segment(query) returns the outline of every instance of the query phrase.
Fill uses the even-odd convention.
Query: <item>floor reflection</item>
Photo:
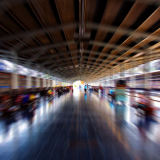
[[[88,91],[85,94],[83,90],[78,89],[66,94],[49,101],[41,98],[41,102],[36,110],[32,112],[28,111],[20,112],[9,118],[5,117],[1,117],[0,122],[0,160],[13,159],[17,160],[22,159],[64,159],[68,160],[73,159],[95,159],[99,160],[104,159],[146,159],[144,160],[153,159],[159,159],[160,153],[160,148],[157,146],[160,144],[159,131],[157,127],[153,126],[153,132],[147,142],[143,142],[136,127],[132,121],[134,114],[129,105],[116,112],[114,102],[108,103],[108,98],[104,96],[103,98],[98,97],[97,95]]]

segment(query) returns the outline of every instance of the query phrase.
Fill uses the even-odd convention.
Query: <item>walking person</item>
[[[86,94],[87,89],[87,85],[86,84],[84,88],[85,92]]]
[[[135,105],[132,106],[137,109],[138,114],[137,114],[139,118],[138,124],[138,128],[142,137],[145,142],[146,138],[146,132],[149,131],[150,127],[150,124],[153,118],[153,110],[152,105],[150,100],[147,96],[146,93],[142,93],[144,94],[140,94],[139,93],[138,98]]]

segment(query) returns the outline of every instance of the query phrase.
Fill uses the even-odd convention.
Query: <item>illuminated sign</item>
[[[6,65],[4,63],[0,62],[0,71],[4,71],[6,67]]]

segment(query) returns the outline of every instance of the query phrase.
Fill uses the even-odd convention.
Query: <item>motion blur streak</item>
[[[0,159],[50,159],[54,158],[59,159],[92,159],[96,156],[99,159],[118,159],[116,158],[125,159],[159,159],[159,137],[158,135],[159,131],[159,122],[154,122],[151,124],[152,132],[150,130],[142,131],[140,126],[137,125],[139,117],[135,115],[135,109],[129,106],[130,104],[127,100],[127,109],[124,111],[126,116],[118,117],[120,113],[116,111],[116,103],[112,106],[112,102],[108,102],[111,96],[104,93],[98,96],[93,88],[88,89],[85,94],[82,84],[80,88],[75,86],[73,93],[71,91],[59,97],[56,96],[54,99],[50,99],[42,97],[39,100],[40,102],[32,115],[32,122],[31,120],[30,113],[26,113],[25,117],[23,111],[16,112],[11,116],[1,116],[0,126],[0,146],[1,150],[0,155]],[[143,137],[145,133],[145,138]]]
[[[160,0],[0,0],[0,160],[102,160],[160,160]]]

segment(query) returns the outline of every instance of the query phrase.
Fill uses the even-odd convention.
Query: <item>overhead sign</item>
[[[30,70],[30,76],[35,77],[39,76],[38,75],[38,72],[35,70]]]
[[[27,75],[31,74],[29,72],[29,69],[24,67],[20,65],[17,65],[17,70],[18,74],[27,76]]]
[[[5,71],[6,65],[4,63],[0,62],[0,71]]]
[[[6,60],[0,59],[0,71],[10,72],[8,73],[10,73],[14,71],[14,64]]]
[[[159,60],[155,60],[151,62],[150,63],[150,70],[151,72],[154,71],[160,70],[160,60],[158,59]]]
[[[136,75],[139,74],[143,74],[144,72],[144,64],[143,64],[141,65],[140,65],[134,68],[134,72]]]

